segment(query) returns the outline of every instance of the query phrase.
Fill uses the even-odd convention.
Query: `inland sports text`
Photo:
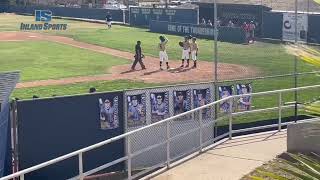
[[[20,30],[67,30],[67,24],[53,24],[49,23],[37,24],[29,24],[21,23],[20,28]]]

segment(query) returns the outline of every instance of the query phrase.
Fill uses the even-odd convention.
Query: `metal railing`
[[[82,180],[85,177],[117,164],[127,161],[127,172],[129,180],[139,177],[147,173],[160,167],[165,167],[170,168],[171,163],[195,152],[201,153],[205,147],[225,138],[231,139],[234,133],[246,132],[254,130],[278,127],[278,130],[281,131],[282,127],[294,122],[282,123],[282,111],[285,109],[294,107],[296,105],[283,105],[283,94],[285,93],[320,88],[320,85],[315,85],[296,88],[262,92],[247,94],[230,96],[225,98],[203,106],[157,122],[110,139],[104,141],[70,153],[40,164],[23,170],[2,178],[0,180],[7,180],[15,178],[20,178],[20,180],[24,180],[25,174],[29,173],[73,157],[78,156],[79,171],[77,176],[70,179],[78,179]],[[266,95],[278,95],[278,107],[258,109],[242,112],[233,112],[233,105],[224,116],[214,119],[205,120],[202,116],[203,111],[210,109],[214,109],[216,105],[227,101],[231,104],[238,98],[249,96],[263,96]],[[123,139],[126,140],[126,156],[120,158],[91,170],[84,172],[84,167],[83,154],[89,151]],[[251,113],[256,113],[270,111],[274,111],[278,110],[278,124],[266,125],[257,127],[233,130],[233,117],[240,115]],[[151,150],[158,149],[163,146],[165,157],[158,163],[148,167],[147,169],[133,175],[132,162],[134,158]],[[163,140],[135,151],[133,149],[135,141],[134,139],[137,134],[147,130],[152,130],[157,127],[160,128],[163,134]],[[190,136],[198,138],[195,146],[177,155],[172,153],[175,147],[172,146],[175,140],[179,139],[179,143],[183,143],[182,137]],[[228,120],[229,131],[219,136],[205,139],[208,134],[205,132],[207,127],[213,127],[218,122],[223,120],[225,118],[229,119]],[[185,128],[179,133],[173,133],[172,129],[176,124],[184,122],[180,119],[188,116],[192,116],[190,122],[194,123],[192,128]]]

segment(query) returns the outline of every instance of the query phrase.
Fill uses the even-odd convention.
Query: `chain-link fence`
[[[313,66],[297,57],[296,50],[301,46],[305,46],[317,49],[319,46],[310,43],[318,43],[316,35],[313,30],[317,24],[313,18],[318,18],[317,12],[320,12],[320,5],[311,0],[309,0],[285,1],[260,0],[262,1],[238,1],[234,5],[224,3],[235,3],[234,1],[217,1],[217,6],[212,6],[214,10],[209,17],[216,19],[217,37],[224,31],[233,31],[234,28],[241,28],[245,35],[246,40],[244,44],[234,44],[218,41],[213,45],[214,53],[216,50],[215,59],[216,66],[214,75],[217,83],[226,86],[237,84],[251,84],[253,92],[257,92],[287,88],[292,88],[307,85],[316,84],[319,80],[318,74],[320,67]],[[320,94],[316,92],[305,93],[307,94],[292,93],[285,96],[284,103],[293,104],[306,103],[318,98]],[[257,99],[253,100],[252,108],[259,107],[265,107],[275,102],[271,101],[267,98]],[[286,113],[288,118],[292,116],[297,120],[299,113],[296,107]],[[247,117],[246,121],[257,120],[262,118],[261,117]],[[269,114],[263,118],[273,119],[275,116]],[[216,88],[216,99],[219,99],[219,90]],[[256,5],[254,6],[244,6],[243,4]],[[225,26],[231,28],[220,28],[220,26]],[[292,46],[297,47],[292,51]],[[214,17],[215,10],[217,13]]]

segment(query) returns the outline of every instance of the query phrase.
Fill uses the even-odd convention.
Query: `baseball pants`
[[[189,51],[190,52],[189,50],[183,50],[182,53],[182,58],[180,59],[188,60],[186,59],[190,59]]]
[[[166,61],[167,63],[168,61],[168,56],[166,52],[167,51],[161,51],[159,52],[160,62]]]

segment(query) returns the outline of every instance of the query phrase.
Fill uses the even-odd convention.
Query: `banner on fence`
[[[161,33],[165,34],[186,35],[191,35],[200,38],[204,38],[213,39],[214,35],[214,28],[211,26],[206,26],[194,24],[185,24],[172,22],[158,21],[151,21],[150,24],[150,31],[153,32]],[[239,27],[218,27],[218,39],[219,41],[235,43],[245,43],[246,41],[245,32]]]
[[[190,89],[188,90],[179,91],[175,91],[173,92],[174,108],[174,115],[178,115],[185,112],[190,111],[192,107],[191,102],[192,104],[191,97],[191,91]],[[189,120],[193,117],[190,115],[186,116],[184,116],[179,119],[183,120]]]
[[[169,92],[160,92],[156,93],[152,93],[150,94],[151,106],[151,120],[152,122],[156,122],[164,119],[169,118]]]
[[[219,98],[221,99],[226,98],[233,95],[233,86],[221,86],[217,89],[219,89]],[[232,105],[228,99],[227,101],[221,102],[220,105],[220,112],[224,113],[228,113],[229,112]]]
[[[283,35],[282,37],[283,41],[295,41],[296,33],[296,28],[295,30],[296,22],[296,17],[295,13],[283,13],[283,28],[282,26]],[[308,14],[297,14],[297,35],[298,41],[307,42],[308,22]]]
[[[146,125],[146,95],[145,93],[141,93],[143,94],[129,95],[127,97],[127,117],[128,127],[130,127]]]
[[[111,92],[109,93],[99,93],[77,96],[49,98],[50,99],[41,99],[22,101],[18,101],[17,106],[18,112],[19,166],[20,169],[25,169],[60,156],[80,149],[116,136],[123,134],[124,130],[123,92]],[[124,140],[120,140],[115,142],[101,147],[83,154],[84,170],[85,172],[124,156]],[[49,180],[66,179],[71,178],[78,175],[78,159],[75,157],[63,161],[26,175],[24,179],[45,179]],[[102,170],[104,173],[124,170],[124,162]]]
[[[237,103],[237,110],[240,111],[247,111],[251,109],[251,103],[252,97],[250,96],[240,97]],[[250,84],[237,84],[236,87],[236,91],[237,95],[249,94],[252,93],[252,85]]]

